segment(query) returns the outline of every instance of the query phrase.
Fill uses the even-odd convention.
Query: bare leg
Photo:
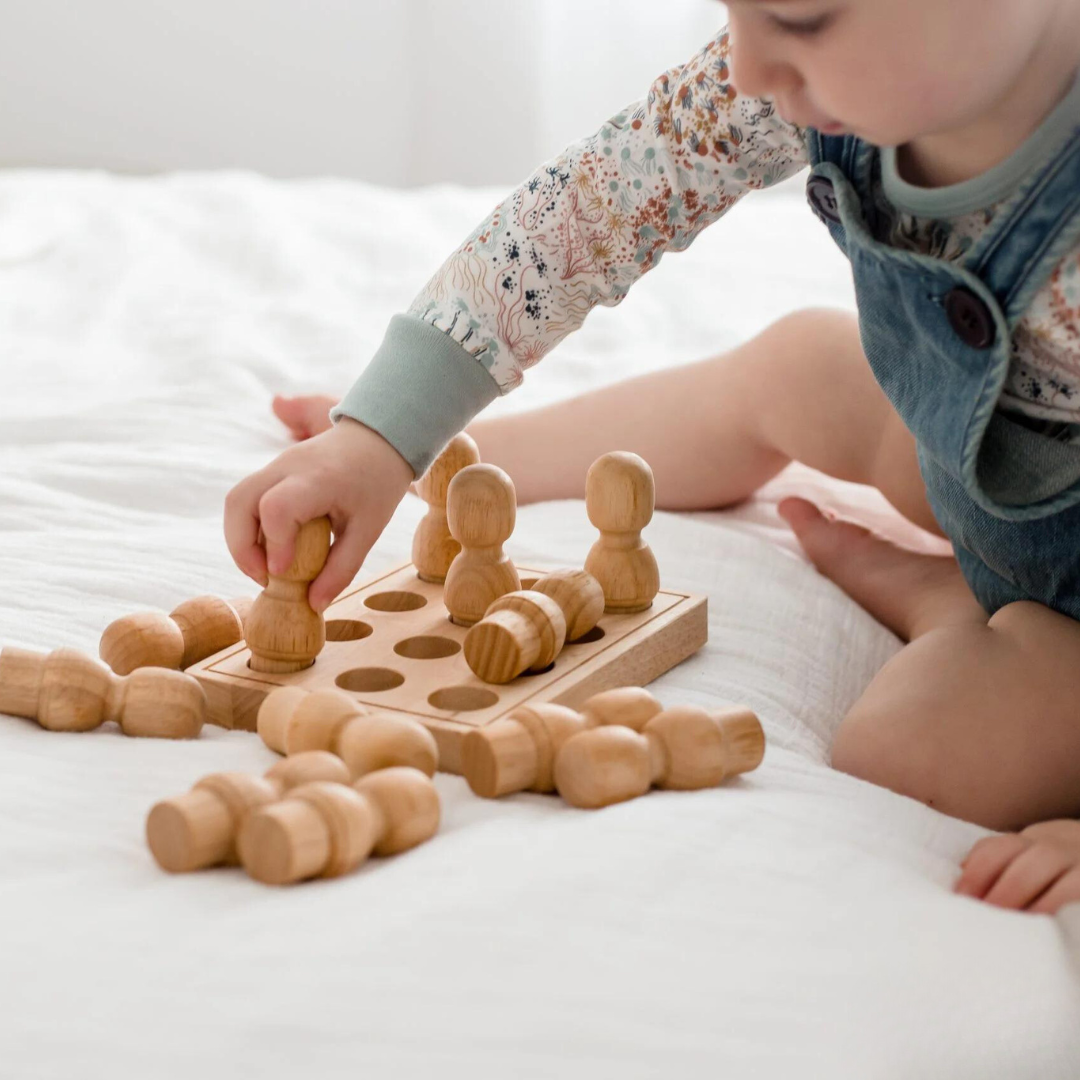
[[[741,346],[713,358],[607,386],[574,399],[516,416],[475,422],[470,428],[484,460],[502,466],[514,479],[520,502],[583,496],[586,469],[596,457],[612,449],[632,450],[648,460],[656,477],[658,506],[673,510],[723,507],[744,499],[794,459],[838,478],[875,485],[909,520],[941,535],[927,504],[915,460],[914,443],[872,375],[861,349],[857,321],[849,312],[810,309],[784,318]]]
[[[906,552],[852,523],[830,521],[803,499],[789,499],[780,507],[816,567],[910,643],[883,666],[839,725],[832,748],[832,762],[839,769],[924,802],[947,813],[997,829],[1017,829],[1038,821],[1080,815],[1080,724],[1075,703],[1080,697],[1080,623],[1035,602],[1013,602],[989,617],[971,595],[954,559]]]

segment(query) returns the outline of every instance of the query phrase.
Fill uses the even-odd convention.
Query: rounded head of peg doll
[[[376,803],[382,815],[382,827],[372,853],[379,856],[398,854],[428,840],[438,831],[441,815],[441,803],[435,786],[426,774],[412,767],[389,767],[370,773],[353,784],[354,790]]]
[[[454,476],[464,468],[480,463],[479,451],[473,439],[463,432],[455,436],[447,445],[425,473],[415,483],[416,492],[424,501],[433,506],[445,506],[447,499],[449,486]]]
[[[207,699],[203,686],[194,678],[174,669],[142,668],[125,677],[113,695],[114,702],[119,702],[119,713],[116,717],[124,733],[130,736],[185,739],[198,737],[206,719]]]
[[[503,544],[513,532],[516,516],[516,491],[510,478],[501,468],[488,464],[475,464],[458,471],[449,484],[447,510],[448,525],[453,537],[465,548],[490,547]]]
[[[102,634],[99,645],[99,657],[118,675],[126,675],[139,668],[148,666],[180,669],[185,653],[185,641],[180,626],[162,611],[143,611],[119,618],[108,625]]]
[[[586,506],[589,519],[597,529],[607,532],[633,532],[642,530],[651,520],[655,504],[655,490],[653,474],[649,465],[638,455],[623,450],[604,454],[594,462],[588,471],[586,479]]]
[[[618,725],[640,732],[648,722],[664,710],[662,704],[644,687],[626,686],[612,689],[592,696],[581,706],[580,712],[590,726]]]
[[[230,603],[218,596],[204,595],[183,602],[170,612],[170,618],[181,631],[185,647],[180,667],[184,669],[242,640],[243,636],[243,627],[240,615]]]

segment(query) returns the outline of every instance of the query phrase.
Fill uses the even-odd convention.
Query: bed
[[[806,563],[774,508],[781,495],[800,490],[916,544],[938,543],[904,524],[876,494],[792,465],[747,503],[725,512],[656,516],[648,532],[666,586],[709,594],[710,643],[654,685],[665,702],[746,703],[760,714],[770,742],[763,767],[725,790],[663,793],[590,814],[537,794],[484,803],[458,777],[438,776],[444,823],[436,842],[341,879],[285,890],[264,889],[233,869],[171,878],[152,863],[141,831],[149,805],[216,769],[264,770],[274,758],[254,735],[211,728],[191,743],[125,739],[111,725],[86,735],[52,735],[23,720],[0,719],[0,1077],[586,1077],[1073,1078],[1080,1074],[1080,904],[1055,919],[1002,912],[949,894],[959,859],[985,831],[828,769],[828,743],[841,715],[900,642]],[[239,172],[129,179],[99,173],[13,171],[0,174],[0,642],[44,649],[67,645],[94,652],[101,628],[117,615],[206,593],[253,593],[223,547],[220,518],[224,492],[287,445],[268,407],[273,392],[345,389],[379,343],[387,321],[503,192],[442,186],[402,192],[332,179],[282,183]],[[654,367],[699,358],[732,345],[796,306],[853,303],[847,268],[793,185],[754,198],[643,280],[618,310],[601,309],[497,408],[514,411]],[[508,551],[519,561],[579,562],[593,534],[579,502],[522,507]],[[404,562],[423,504],[408,497],[361,573]]]

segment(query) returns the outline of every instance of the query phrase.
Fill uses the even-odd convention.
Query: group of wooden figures
[[[239,863],[257,881],[278,885],[348,873],[373,856],[395,855],[430,839],[440,827],[440,800],[431,779],[438,767],[438,750],[432,734],[418,722],[386,713],[369,712],[340,691],[282,687],[267,696],[258,713],[258,733],[268,747],[286,756],[263,776],[222,772],[202,779],[186,794],[160,802],[151,809],[146,828],[149,847],[161,867],[174,873]],[[519,791],[556,792],[573,807],[598,808],[641,796],[654,787],[690,791],[711,787],[759,766],[764,754],[764,735],[756,714],[742,707],[711,711],[695,706],[664,707],[644,688],[624,687],[594,695],[578,711],[555,704],[526,705],[465,737],[463,774],[474,793],[491,799]]]
[[[226,772],[207,776],[188,794],[155,804],[147,820],[148,843],[160,866],[174,872],[239,862],[258,881],[279,884],[346,873],[373,855],[401,852],[435,835],[441,818],[439,800],[431,779],[439,764],[434,736],[419,723],[388,712],[369,712],[344,692],[283,687],[266,696],[257,718],[263,742],[286,757],[262,776]],[[430,507],[414,536],[413,561],[420,579],[444,583],[444,600],[452,621],[469,628],[462,650],[469,666],[482,680],[500,684],[551,665],[566,641],[580,640],[607,614],[647,610],[659,589],[656,560],[640,534],[654,512],[653,478],[647,463],[631,453],[604,454],[588,471],[586,511],[600,533],[582,569],[555,571],[523,587],[502,546],[514,528],[516,501],[511,479],[496,466],[480,464],[474,442],[463,434],[454,439],[415,487]],[[200,597],[164,612],[143,612],[117,619],[101,635],[100,662],[69,648],[47,654],[9,647],[0,650],[0,712],[30,718],[51,731],[88,731],[111,719],[129,736],[197,737],[208,715],[205,691],[184,669],[245,639],[252,669],[281,674],[311,665],[325,643],[325,621],[307,604],[307,591],[330,552],[330,523],[323,517],[300,528],[292,564],[253,601]],[[555,704],[525,705],[465,737],[463,772],[473,792],[488,799],[518,791],[557,792],[572,806],[594,808],[637,797],[652,787],[697,790],[758,767],[765,742],[758,718],[746,708],[711,711],[689,705],[665,709],[643,688],[627,687],[595,695],[578,711]]]

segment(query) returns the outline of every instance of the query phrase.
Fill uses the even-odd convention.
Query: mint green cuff
[[[334,422],[346,415],[381,434],[407,461],[419,478],[450,439],[464,428],[471,419],[499,395],[499,386],[482,364],[446,333],[415,317],[398,314],[392,317],[381,346],[359,378],[329,415]]]

